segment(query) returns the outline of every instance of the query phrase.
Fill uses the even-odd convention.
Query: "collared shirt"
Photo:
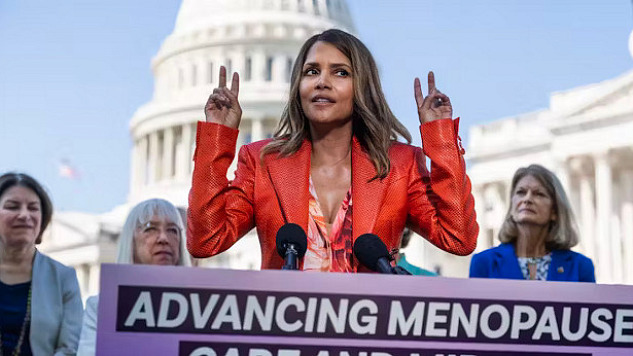
[[[352,259],[353,254],[352,243],[352,196],[350,187],[337,213],[333,222],[329,228],[319,203],[315,188],[311,176],[309,182],[310,199],[309,200],[309,213],[307,237],[308,242],[307,249],[304,259],[303,270],[318,271],[341,272],[353,272]]]

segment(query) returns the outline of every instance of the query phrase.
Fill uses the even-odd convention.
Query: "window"
[[[245,70],[244,77],[245,81],[250,81],[252,78],[252,60],[250,56],[247,56],[245,62]]]
[[[272,79],[272,74],[273,58],[269,56],[266,59],[266,67],[265,80],[267,81],[271,81]]]
[[[213,64],[214,63],[210,62],[208,64],[208,83],[213,83],[213,77],[214,69]]]
[[[226,66],[227,76],[229,79],[232,75],[232,60],[228,59],[227,62]]]

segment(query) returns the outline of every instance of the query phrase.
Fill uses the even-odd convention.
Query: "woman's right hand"
[[[219,86],[214,89],[207,102],[204,109],[206,118],[206,122],[210,122],[220,124],[234,129],[238,129],[241,118],[242,112],[238,99],[239,89],[239,77],[238,73],[233,73],[232,81],[230,89],[226,87],[226,68],[221,65],[219,77]]]

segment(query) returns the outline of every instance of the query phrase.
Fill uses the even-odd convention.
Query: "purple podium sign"
[[[468,279],[368,274],[309,273],[293,271],[246,271],[193,268],[121,265],[103,265],[98,313],[97,355],[269,356],[456,356],[633,355],[633,287],[629,286],[553,282]]]

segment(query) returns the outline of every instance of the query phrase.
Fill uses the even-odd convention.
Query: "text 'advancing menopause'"
[[[522,343],[614,347],[633,346],[633,308],[625,305],[615,305],[474,299],[423,298],[392,296],[362,296],[347,294],[328,294],[281,292],[262,292],[233,290],[119,286],[117,309],[117,331],[130,332],[156,332],[293,336],[313,337],[362,338],[397,340]]]

